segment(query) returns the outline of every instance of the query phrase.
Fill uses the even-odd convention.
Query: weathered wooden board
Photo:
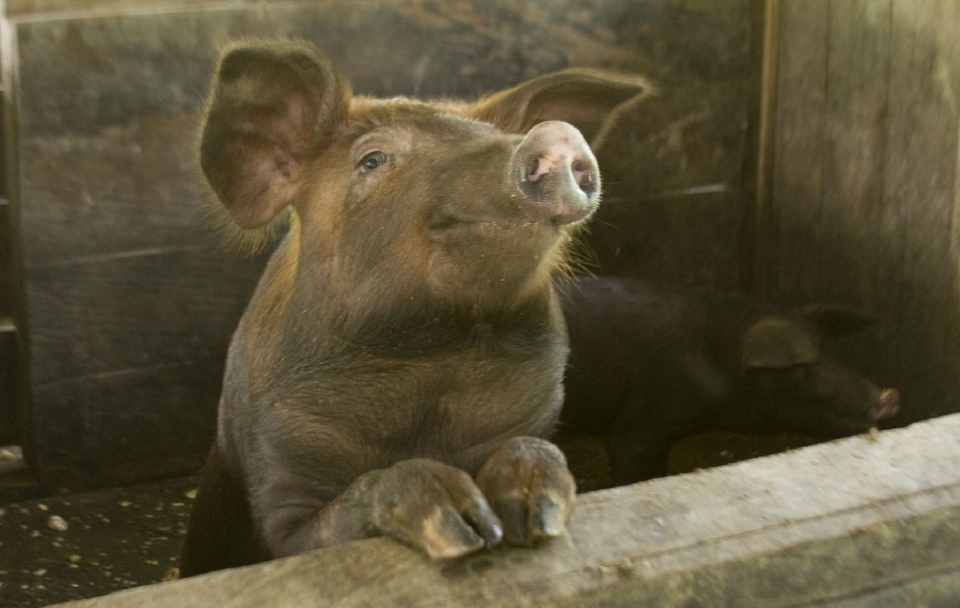
[[[223,356],[196,358],[181,362],[112,372],[41,385],[34,388],[34,399],[43,405],[43,413],[49,418],[36,425],[34,441],[42,446],[43,474],[60,486],[75,490],[93,486],[130,484],[147,476],[164,477],[198,469],[202,464],[215,430],[215,410],[221,387]]]
[[[659,99],[625,112],[613,138],[599,151],[609,200],[627,244],[642,255],[599,260],[622,273],[638,275],[654,268],[662,279],[735,287],[740,208],[738,191],[749,78],[749,0],[723,3],[613,0],[496,0],[346,2],[170,2],[23,0],[8,3],[18,59],[20,213],[32,366],[33,419],[25,447],[41,474],[60,483],[130,481],[193,467],[211,434],[225,346],[264,259],[232,260],[216,252],[218,238],[207,224],[193,160],[194,129],[220,44],[238,37],[298,36],[314,41],[352,81],[357,93],[471,97],[550,71],[576,65],[645,73],[662,85]]]
[[[7,328],[12,325],[9,317],[0,317],[0,446],[17,444],[19,437],[19,405],[16,394],[17,353],[16,335]]]
[[[12,248],[10,246],[12,231],[9,219],[9,207],[5,199],[0,201],[0,445],[16,444],[19,439],[19,404],[16,392],[18,373],[20,367],[13,304],[11,296],[14,290]],[[0,189],[0,198],[4,195]],[[0,173],[3,166],[0,162]]]
[[[585,231],[582,240],[586,245],[577,256],[588,270],[601,267],[604,274],[688,285],[705,285],[734,290],[738,279],[738,249],[740,230],[740,214],[736,212],[738,199],[723,182],[698,189],[669,192],[637,199],[608,200]]]
[[[772,219],[768,226],[775,235],[773,251],[765,273],[765,290],[760,295],[764,297],[778,296],[787,300],[797,301],[815,295],[818,266],[815,262],[817,233],[816,229],[823,187],[824,139],[827,107],[826,88],[828,2],[781,2],[777,109]]]
[[[84,17],[151,12],[225,8],[251,7],[274,4],[306,4],[314,0],[5,0],[6,15],[16,20]]]
[[[762,296],[785,302],[821,300],[857,306],[880,314],[882,324],[864,340],[843,347],[846,357],[883,384],[895,386],[903,393],[902,423],[958,409],[960,301],[957,297],[957,227],[952,223],[958,212],[958,101],[960,97],[960,51],[955,40],[960,14],[956,2],[836,0],[815,3],[783,0],[780,31],[773,211],[774,254],[766,264],[766,285],[757,287]]]
[[[25,319],[24,309],[17,208],[10,204],[13,182],[8,178],[15,168],[10,162],[9,151],[14,145],[10,138],[10,124],[14,118],[8,110],[12,106],[9,102],[10,81],[9,70],[9,55],[6,48],[0,45],[0,123],[0,445],[17,445],[20,441],[25,415],[24,400],[27,384],[26,344],[24,332],[20,331]],[[5,36],[2,25],[0,25],[0,43]]]
[[[536,549],[499,549],[439,564],[392,540],[379,538],[332,547],[300,556],[65,604],[71,608],[245,606],[303,607],[308,606],[765,606],[954,606],[960,590],[960,468],[960,414],[902,429],[841,440],[725,467],[578,496],[568,536]]]
[[[955,40],[960,21],[960,6],[949,0],[920,3],[898,1],[893,2],[893,26],[897,48],[891,53],[890,115],[897,118],[890,126],[890,170],[896,172],[890,195],[898,209],[902,239],[898,347],[903,360],[898,369],[915,384],[913,397],[931,404],[931,414],[960,410],[960,359],[948,328],[956,326],[960,313],[952,281],[960,264],[951,243],[957,227],[951,225],[957,200],[957,176],[960,145],[960,50]]]

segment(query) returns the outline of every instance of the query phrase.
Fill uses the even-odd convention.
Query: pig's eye
[[[379,151],[375,151],[364,155],[359,164],[360,173],[366,173],[375,169],[386,162],[387,158],[385,154]]]

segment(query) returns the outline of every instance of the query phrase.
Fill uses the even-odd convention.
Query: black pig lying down
[[[693,291],[625,279],[580,277],[561,287],[561,300],[568,326],[571,352],[565,379],[566,395],[560,423],[566,433],[603,436],[610,460],[614,484],[620,485],[665,475],[669,450],[679,439],[712,429],[757,434],[791,431],[830,439],[864,432],[899,411],[899,395],[895,389],[882,390],[822,351],[826,340],[865,329],[877,322],[874,318],[841,306],[817,305],[793,309],[763,304],[747,296]]]
[[[231,48],[221,57],[200,136],[200,160],[204,175],[231,220],[246,230],[267,225],[286,208],[292,216],[290,230],[270,260],[231,342],[223,385],[216,440],[204,469],[183,551],[182,576],[255,562],[376,535],[392,536],[438,558],[454,558],[502,541],[526,545],[564,533],[576,488],[561,451],[548,441],[562,406],[562,379],[568,351],[565,326],[551,278],[563,261],[574,231],[596,209],[601,179],[588,143],[614,108],[643,93],[643,80],[578,69],[544,76],[472,103],[354,97],[347,82],[310,43],[281,41]]]

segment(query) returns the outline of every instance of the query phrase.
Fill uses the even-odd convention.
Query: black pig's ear
[[[253,228],[266,223],[294,199],[305,162],[333,131],[346,114],[350,101],[350,86],[312,44],[298,41],[279,41],[229,48],[222,56],[207,106],[200,146],[200,165],[212,188],[235,221],[243,228]]]
[[[811,324],[818,328],[823,335],[833,338],[862,331],[877,324],[879,320],[877,316],[851,308],[839,305],[809,305],[799,309],[800,315]]]
[[[767,317],[756,322],[745,332],[742,342],[742,361],[744,369],[780,369],[800,365],[809,365],[817,362],[820,356],[820,349],[817,337],[799,323],[792,320],[774,317]]]
[[[549,120],[558,120],[567,122],[578,128],[588,142],[592,142],[601,129],[606,119],[615,108],[634,98],[648,94],[652,89],[647,80],[640,76],[629,76],[589,69],[569,69],[532,79],[517,86],[491,95],[478,101],[472,110],[473,117],[497,125],[501,130],[511,133],[525,133],[537,123]]]

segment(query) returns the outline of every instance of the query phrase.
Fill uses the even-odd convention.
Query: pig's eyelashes
[[[358,167],[361,173],[366,173],[372,171],[388,161],[387,156],[382,152],[378,151],[374,151],[364,155],[358,165]]]

